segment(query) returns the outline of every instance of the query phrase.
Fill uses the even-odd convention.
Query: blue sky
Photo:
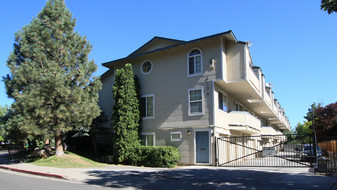
[[[320,9],[320,0],[287,0],[279,1],[257,0],[220,0],[202,1],[198,0],[190,1],[173,0],[169,1],[147,0],[142,1],[132,0],[101,0],[97,1],[81,0],[66,0],[66,4],[77,21],[76,31],[86,36],[93,46],[90,56],[99,67],[95,75],[99,76],[107,70],[101,63],[124,57],[138,48],[153,37],[158,36],[182,40],[190,40],[230,30],[233,31],[239,41],[252,41],[251,53],[254,65],[260,66],[266,77],[266,81],[274,85],[273,90],[281,105],[286,111],[292,127],[303,120],[309,106],[314,102],[320,102],[326,105],[337,101],[337,14],[328,15]],[[30,22],[41,10],[45,4],[46,0],[16,0],[14,1],[2,1],[0,8],[0,20],[2,26],[0,32],[0,76],[10,73],[5,62],[13,49],[14,33]],[[0,82],[0,105],[11,104],[12,100],[7,98],[3,82]]]

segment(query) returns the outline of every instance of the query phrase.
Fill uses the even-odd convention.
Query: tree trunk
[[[59,129],[55,131],[55,142],[56,156],[63,156],[64,154],[62,139],[62,135],[61,130],[60,131]]]
[[[91,139],[93,144],[93,148],[95,156],[96,157],[98,157],[98,152],[96,142],[95,134],[94,133],[90,133]]]

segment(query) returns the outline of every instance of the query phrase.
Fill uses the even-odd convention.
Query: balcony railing
[[[273,101],[271,97],[270,92],[269,94],[265,88],[264,91],[264,99],[267,104],[270,108],[272,107],[272,103]]]
[[[279,131],[277,131],[273,128],[269,126],[262,126],[261,129],[261,135],[280,135],[283,133]]]
[[[248,79],[251,83],[256,89],[258,91],[260,91],[260,83],[259,79],[254,72],[250,66],[247,69],[248,75],[247,77]]]
[[[255,117],[250,114],[249,112],[239,111],[233,111],[228,114],[228,120],[229,124],[233,130],[237,129],[240,130],[240,127],[245,127],[244,131],[245,130],[250,130],[253,132],[259,132],[261,128],[261,121]]]

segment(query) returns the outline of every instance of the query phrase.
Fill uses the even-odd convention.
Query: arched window
[[[188,76],[201,75],[202,73],[202,54],[200,49],[192,49],[188,54]]]

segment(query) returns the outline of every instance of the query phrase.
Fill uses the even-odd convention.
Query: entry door
[[[196,131],[196,163],[209,163],[209,131]]]

